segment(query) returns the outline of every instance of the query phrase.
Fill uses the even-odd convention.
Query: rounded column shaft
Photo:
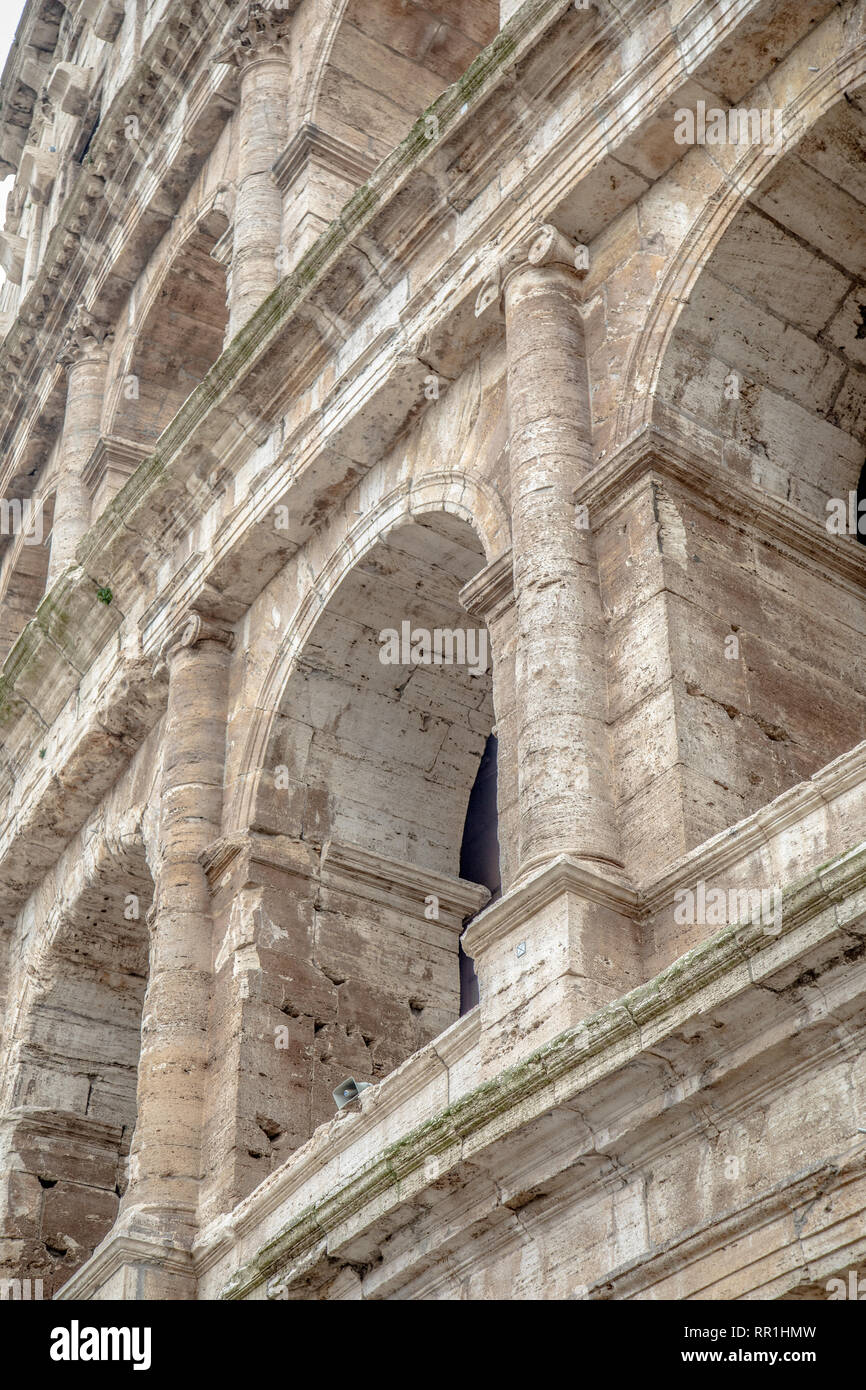
[[[82,473],[101,436],[101,420],[105,396],[108,355],[104,342],[105,334],[73,330],[61,358],[67,368],[67,396],[62,439],[59,476],[56,491],[47,584],[49,589],[62,571],[74,561],[76,548],[90,526],[91,498]]]
[[[278,283],[281,275],[282,195],[271,169],[288,140],[291,87],[291,18],[287,7],[269,10],[256,3],[251,6],[245,23],[231,26],[220,60],[234,64],[240,71],[240,96],[237,119],[237,171],[233,253],[230,276],[228,340],[239,331]]]
[[[512,521],[518,624],[516,671],[520,869],[522,875],[561,853],[618,866],[619,858],[607,735],[604,639],[596,571],[589,532],[578,532],[572,500],[573,489],[591,465],[591,429],[588,386],[577,274],[560,260],[540,264],[529,261],[511,272],[505,283]]]
[[[182,1238],[194,1226],[201,1178],[204,1080],[209,1054],[208,1021],[212,976],[212,916],[208,881],[198,856],[220,835],[222,806],[231,632],[219,625],[194,618],[177,643],[171,644],[165,658],[169,672],[169,691],[164,733],[160,817],[160,858],[151,924],[150,972],[143,1011],[138,1087],[138,1114],[130,1161],[130,1183],[123,1202],[124,1212],[146,1210],[159,1221],[160,1232]]]

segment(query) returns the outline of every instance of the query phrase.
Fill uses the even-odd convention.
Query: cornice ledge
[[[201,1234],[194,1247],[196,1271],[199,1276],[214,1266],[237,1242],[239,1237],[251,1231],[262,1217],[271,1213],[316,1173],[326,1149],[328,1158],[336,1157],[365,1134],[370,1132],[401,1105],[417,1096],[420,1085],[428,1084],[469,1053],[478,1043],[480,1032],[480,1013],[475,1009],[462,1017],[368,1092],[363,1093],[357,1105],[340,1112],[311,1138],[301,1160],[295,1155],[254,1194],[250,1194],[232,1213],[216,1219]],[[324,1233],[317,1221],[313,1229]]]
[[[347,886],[353,891],[361,891],[379,901],[396,899],[421,913],[426,897],[433,895],[439,900],[439,911],[457,918],[456,924],[440,921],[440,925],[456,926],[460,931],[464,917],[478,911],[489,899],[489,891],[483,886],[404,861],[390,858],[361,847],[329,840],[322,849],[322,878],[326,886],[341,887]]]
[[[77,645],[90,651],[101,650],[104,643],[116,634],[123,621],[123,615],[117,607],[102,605],[96,609],[96,582],[74,565],[70,565],[58,578],[50,591],[44,595],[34,615],[22,630],[0,668],[0,709],[10,699],[19,683],[42,661],[48,668],[56,661],[58,670],[67,666],[80,677],[84,671],[72,656],[82,657]],[[55,708],[49,701],[53,719],[67,698],[64,694]],[[87,631],[90,638],[82,637]]]
[[[264,1218],[270,1216],[314,1177],[324,1161],[337,1158],[361,1138],[371,1133],[409,1100],[416,1099],[426,1086],[447,1075],[447,1064],[433,1043],[429,1043],[361,1096],[359,1101],[336,1113],[332,1119],[319,1127],[307,1143],[230,1213],[217,1219],[201,1232],[194,1245],[195,1266],[198,1277],[212,1267]],[[327,1198],[303,1208],[296,1221],[306,1234],[320,1237],[326,1234],[326,1224],[320,1221],[318,1213]],[[462,1057],[477,1039],[477,1026],[474,1021],[464,1028],[462,1019],[445,1032],[457,1035],[454,1045]],[[388,1186],[388,1180],[383,1184],[379,1175],[379,1191]]]
[[[330,169],[360,184],[367,180],[378,162],[377,158],[324,131],[312,122],[305,122],[297,131],[272,167],[275,182],[282,192],[287,191],[312,158],[317,157]]]
[[[316,877],[319,855],[315,848],[304,841],[290,837],[259,832],[249,828],[217,839],[199,855],[199,861],[205,872],[213,893],[218,888],[221,879],[241,864],[245,864],[247,869],[254,864],[265,864],[305,878]]]
[[[798,554],[861,591],[866,587],[866,553],[851,537],[830,537],[822,523],[788,502],[752,484],[717,459],[708,460],[704,453],[691,450],[683,441],[649,424],[582,480],[573,492],[574,503],[586,506],[593,521],[593,529],[611,517],[624,503],[625,490],[649,472],[656,472],[688,488],[700,500],[717,511],[727,506],[739,521],[746,519],[770,538],[794,548]]]
[[[101,436],[83,468],[83,479],[92,496],[96,491],[99,484],[109,470],[115,468],[131,476],[140,463],[149,456],[151,451],[149,447],[118,436]]]
[[[504,615],[514,603],[513,551],[510,546],[506,551],[489,563],[462,587],[458,596],[461,605],[471,614],[482,618],[487,622],[495,621]]]
[[[448,1069],[468,1055],[479,1042],[481,1030],[480,1009],[476,1006],[437,1036],[429,1045]]]
[[[26,1127],[29,1133],[66,1140],[82,1139],[89,1143],[100,1141],[112,1149],[116,1149],[122,1138],[122,1126],[69,1112],[36,1110],[26,1106],[12,1108],[0,1118],[0,1128]]]
[[[568,892],[611,909],[634,920],[640,919],[641,901],[638,891],[596,870],[589,869],[566,855],[560,855],[525,880],[516,885],[482,912],[468,927],[462,939],[464,948],[473,958],[545,907],[562,894]]]
[[[20,159],[30,128],[39,93],[33,84],[37,82],[39,89],[48,76],[58,39],[62,15],[51,16],[42,12],[47,8],[40,5],[28,5],[22,13],[0,77],[0,131],[5,149],[11,147],[14,158]],[[16,172],[16,165],[4,157],[0,159],[0,180]],[[24,124],[12,119],[23,114],[28,118]],[[34,41],[37,27],[39,31],[39,47]]]
[[[745,819],[722,831],[675,861],[648,883],[640,886],[640,899],[650,916],[673,901],[675,890],[685,882],[692,884],[702,878],[708,881],[741,861],[750,853],[767,849],[776,835],[797,824],[810,812],[822,809],[838,797],[860,785],[866,786],[866,740],[822,768],[809,779],[790,788]]]

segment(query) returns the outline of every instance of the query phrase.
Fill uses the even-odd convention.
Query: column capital
[[[235,647],[235,634],[228,624],[218,619],[203,615],[194,610],[188,610],[177,621],[162,646],[154,664],[153,673],[155,677],[170,668],[171,659],[183,650],[194,648],[204,641],[211,641],[224,645],[230,653]]]
[[[588,248],[563,233],[550,222],[537,225],[530,237],[504,255],[492,257],[487,264],[485,277],[478,292],[475,307],[475,317],[504,318],[503,304],[505,287],[510,278],[527,267],[560,266],[572,272],[578,280],[586,275],[589,263]]]
[[[110,324],[81,305],[74,312],[64,334],[56,360],[67,369],[86,358],[106,360],[107,348],[113,336]]]
[[[291,30],[291,19],[300,0],[285,0],[281,3],[266,4],[257,0],[242,7],[239,13],[225,31],[217,54],[212,63],[232,65],[242,70],[252,63],[270,57],[290,58]]]

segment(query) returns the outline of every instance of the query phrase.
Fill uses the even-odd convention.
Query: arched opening
[[[4,660],[22,631],[33,616],[45,592],[48,570],[55,498],[53,492],[44,498],[21,499],[3,504],[6,508],[15,507],[17,519],[13,533],[9,538],[0,566],[0,663]]]
[[[494,722],[491,658],[486,628],[460,606],[459,591],[486,563],[481,546],[469,524],[442,510],[400,524],[357,561],[325,603],[287,679],[264,756],[251,829],[255,862],[242,873],[240,891],[217,903],[217,978],[215,1007],[233,1020],[226,1045],[214,1054],[209,1084],[222,1096],[232,1090],[238,1119],[231,1153],[215,1159],[211,1179],[221,1208],[252,1187],[335,1112],[334,1089],[347,1078],[378,1082],[458,1019],[460,1012],[459,940],[464,921],[488,899],[487,889],[460,878],[461,846],[470,798]],[[266,981],[248,1003],[232,1005],[238,942],[252,942]],[[278,1047],[256,1046],[252,1038],[278,1038]]]
[[[90,1256],[114,1225],[126,1179],[126,1163],[136,1119],[142,1007],[148,968],[148,934],[145,920],[152,900],[152,884],[141,845],[123,847],[121,877],[89,883],[73,902],[57,906],[42,924],[38,958],[29,968],[9,1052],[10,1093],[0,1138],[6,1157],[0,1189],[0,1214],[5,1236],[0,1276],[42,1280],[44,1296],[51,1297]]]
[[[319,619],[289,681],[280,710],[276,746],[294,797],[285,798],[280,818],[283,830],[320,845],[329,839],[349,843],[445,874],[458,875],[463,826],[469,797],[493,721],[488,631],[460,607],[459,588],[485,564],[482,549],[467,524],[442,511],[399,527],[364,556],[342,582]],[[457,633],[455,643],[445,637],[441,654],[415,634]]]
[[[481,51],[495,38],[500,26],[499,0],[425,0],[424,4],[411,0],[348,0],[337,32],[331,44],[314,99],[312,118],[320,129],[381,160],[401,141],[413,122],[449,84],[458,80]]]
[[[866,266],[861,230],[866,204],[863,162],[866,151],[866,118],[855,104],[840,100],[756,188],[710,256],[678,320],[660,372],[654,418],[662,426],[669,411],[688,418],[724,442],[725,461],[765,491],[790,502],[824,524],[828,497],[846,497],[862,462],[866,431],[866,361],[863,350]]]
[[[723,499],[710,479],[649,478],[626,534],[637,536],[639,509],[654,528],[646,553],[656,591],[664,594],[656,651],[641,658],[659,674],[640,690],[641,718],[651,709],[659,725],[677,731],[668,742],[667,760],[640,767],[632,757],[638,705],[624,709],[614,733],[619,757],[623,833],[641,846],[650,872],[663,823],[666,853],[672,859],[754,812],[866,738],[866,675],[857,659],[866,593],[857,594],[842,574],[835,583],[827,511],[834,499],[847,499],[860,472],[866,440],[866,380],[861,335],[866,268],[861,233],[866,197],[862,168],[866,123],[858,107],[840,100],[773,169],[752,194],[708,258],[678,319],[663,360],[654,407],[654,423],[722,460],[734,493],[741,478],[744,500]],[[658,654],[670,650],[675,660],[664,668]],[[811,528],[815,549],[802,541]]]
[[[416,121],[450,84],[458,80],[499,31],[499,0],[340,0],[339,4],[320,8],[315,35],[304,35],[297,47],[291,139],[273,167],[283,197],[283,242],[289,255],[282,272],[294,266],[375,168],[401,142]]]
[[[161,287],[136,332],[133,343],[126,353],[117,386],[110,436],[141,445],[153,445],[187,398],[197,388],[222,351],[227,319],[225,269],[211,256],[217,237],[200,226],[188,237],[172,261]]]

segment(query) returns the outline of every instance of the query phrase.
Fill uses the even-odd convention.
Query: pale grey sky
[[[0,74],[5,65],[6,59],[13,40],[19,19],[23,11],[26,0],[0,0]],[[4,219],[6,198],[13,181],[11,176],[0,183],[0,227]],[[0,284],[5,277],[0,269]]]
[[[24,0],[0,0],[0,56],[0,70],[4,64],[16,30],[19,18],[24,8]]]

